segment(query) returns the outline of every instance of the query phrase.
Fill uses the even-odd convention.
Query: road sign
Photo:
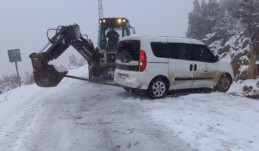
[[[8,50],[9,61],[12,62],[17,62],[22,61],[21,56],[20,49],[14,49],[12,50]]]
[[[15,62],[15,64],[17,75],[17,83],[18,81],[20,88],[21,86],[20,76],[19,73],[18,66],[17,62],[22,61],[21,56],[20,49],[15,49],[11,50],[8,50],[9,61],[11,62]]]

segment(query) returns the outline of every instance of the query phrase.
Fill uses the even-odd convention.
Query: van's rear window
[[[131,61],[139,61],[140,45],[140,41],[136,40],[130,40],[126,41],[123,41],[119,42],[118,46],[117,59],[121,60],[121,62],[125,63],[129,63]]]

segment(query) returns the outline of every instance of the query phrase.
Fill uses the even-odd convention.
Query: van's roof
[[[165,36],[158,36],[142,35],[132,35],[130,36],[124,37],[119,41],[130,40],[146,40],[156,42],[163,41],[168,39],[170,41],[168,42],[182,43],[195,44],[204,45],[204,43],[198,40],[189,38],[181,37]]]

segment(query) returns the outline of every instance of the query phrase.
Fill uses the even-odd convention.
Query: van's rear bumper
[[[148,86],[147,86],[144,84],[140,82],[139,77],[139,72],[134,71],[130,71],[126,70],[116,69],[114,75],[114,82],[119,85],[125,87],[136,89],[141,89],[146,90]]]

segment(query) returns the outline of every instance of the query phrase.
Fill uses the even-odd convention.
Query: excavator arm
[[[66,75],[68,71],[62,72],[57,71],[54,66],[49,64],[49,62],[57,58],[65,51],[71,46],[75,48],[87,61],[90,66],[100,66],[100,59],[104,56],[94,49],[94,45],[90,39],[85,39],[81,34],[79,26],[76,24],[68,26],[60,26],[56,29],[48,29],[47,36],[50,31],[54,30],[56,32],[54,36],[50,39],[48,35],[49,44],[45,47],[38,53],[34,53],[30,55],[31,60],[32,62],[34,79],[37,85],[41,87],[53,87],[57,85]]]

